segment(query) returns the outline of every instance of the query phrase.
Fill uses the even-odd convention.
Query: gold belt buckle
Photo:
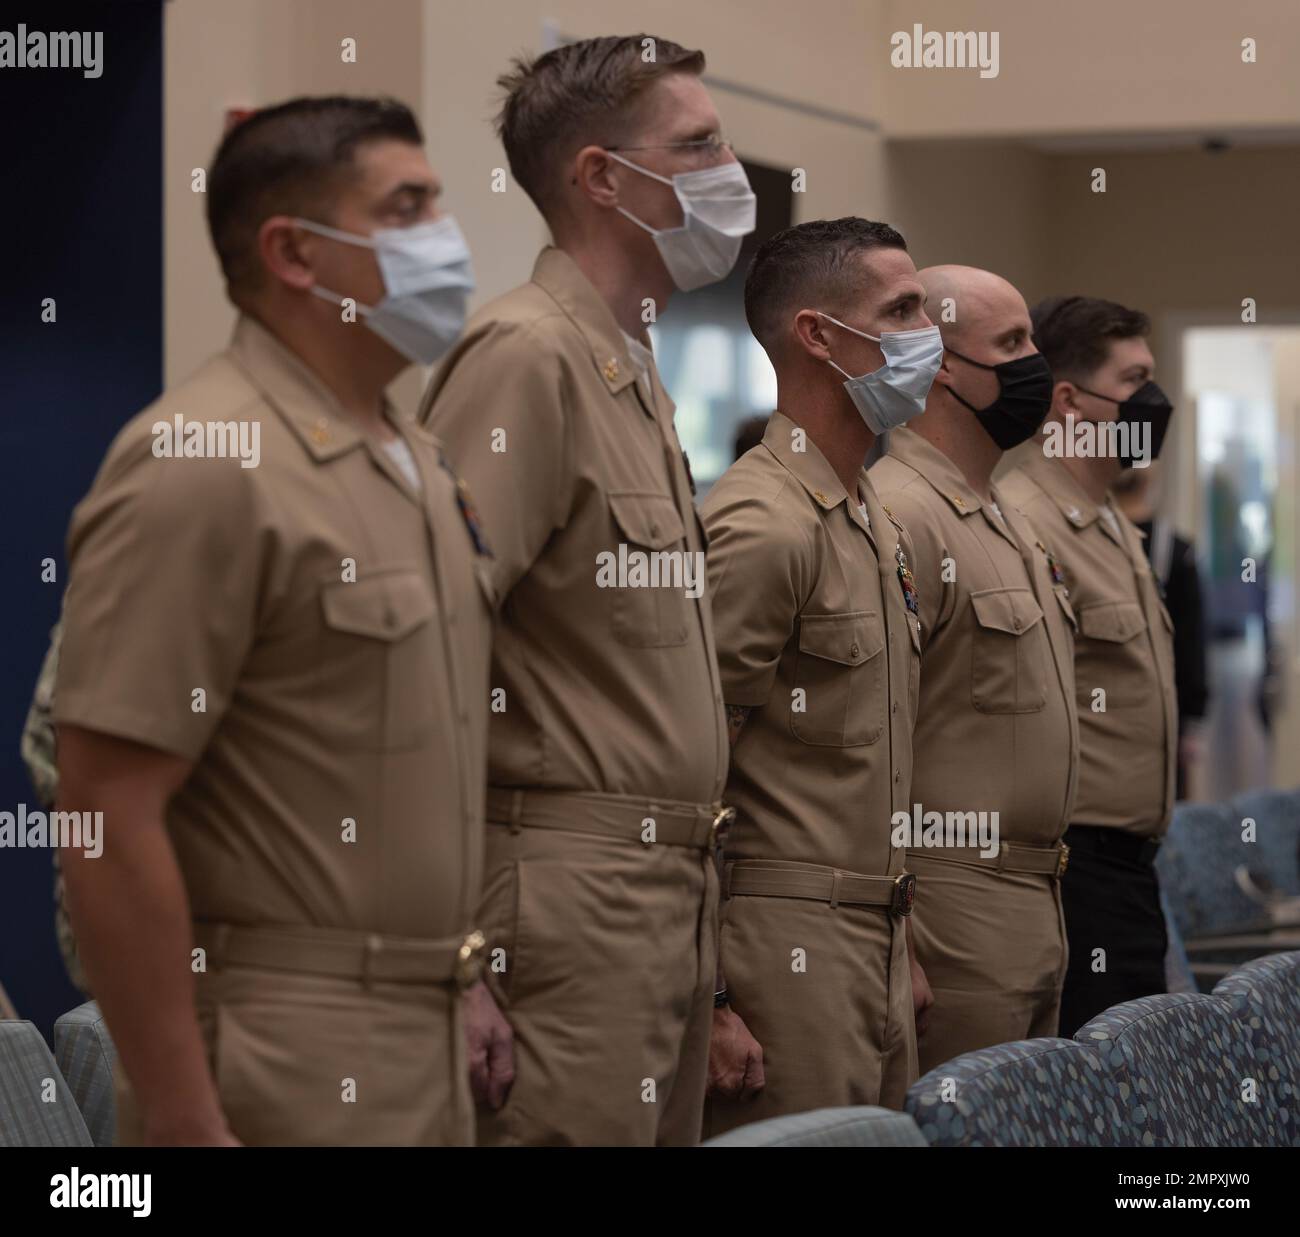
[[[481,977],[484,967],[483,951],[486,945],[484,934],[478,930],[474,930],[466,936],[458,950],[454,970],[454,979],[458,987],[463,990],[473,986]]]
[[[914,874],[908,873],[902,873],[894,880],[894,897],[891,909],[894,913],[904,917],[911,916],[915,898],[916,878]]]
[[[728,807],[722,807],[716,814],[712,822],[709,837],[709,849],[716,849],[724,840],[735,819],[736,813],[734,808]]]
[[[1060,880],[1063,876],[1068,866],[1070,849],[1067,844],[1061,843],[1058,855],[1057,866],[1055,872],[1056,879]]]

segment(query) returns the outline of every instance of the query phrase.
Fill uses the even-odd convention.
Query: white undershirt
[[[407,442],[400,435],[390,441],[386,441],[381,444],[385,451],[401,471],[414,490],[418,492],[422,492],[422,483],[414,457]]]
[[[622,330],[623,337],[627,345],[630,358],[638,373],[638,377],[643,383],[646,394],[649,396],[651,389],[649,374],[653,361],[653,354],[649,348],[626,332]]]

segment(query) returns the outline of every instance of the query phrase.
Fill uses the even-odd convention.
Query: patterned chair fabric
[[[63,1014],[57,1019],[54,1029],[55,1055],[59,1068],[70,1087],[96,1146],[112,1146],[115,1132],[115,1106],[113,1074],[117,1066],[117,1054],[97,1003],[89,1002]]]
[[[865,1106],[861,1107],[828,1108],[774,1118],[733,1129],[701,1144],[706,1147],[922,1147],[928,1145],[910,1116],[884,1108]]]
[[[1138,1135],[1139,1145],[1216,1147],[1269,1145],[1280,1137],[1259,1098],[1249,1099],[1251,1080],[1258,1093],[1261,1073],[1246,1029],[1234,1019],[1225,1003],[1209,995],[1178,993],[1145,997],[1113,1007],[1080,1028],[1074,1039],[1099,1053],[1105,1069],[1120,1087],[1127,1116]]]
[[[1133,1132],[1126,1115],[1119,1085],[1102,1066],[1099,1055],[1068,1039],[1046,1038],[1004,1044],[962,1055],[921,1077],[908,1092],[904,1110],[912,1116],[929,1144],[939,1146],[1081,1147],[1133,1145]]]
[[[1300,893],[1300,791],[1263,790],[1244,793],[1234,798],[1229,805],[1230,818],[1239,826],[1247,818],[1256,821],[1257,837],[1254,854],[1247,863],[1250,870],[1264,877],[1280,893],[1294,897]]]
[[[1177,804],[1173,821],[1158,854],[1156,865],[1159,879],[1177,927],[1185,938],[1212,935],[1267,922],[1264,910],[1239,887],[1235,877],[1236,868],[1258,863],[1258,843],[1243,842],[1241,817],[1225,804]]]
[[[1300,953],[1292,952],[1254,960],[1220,981],[1214,990],[1214,997],[1226,1003],[1233,1018],[1245,1028],[1255,1055],[1264,1117],[1271,1122],[1277,1144],[1300,1147]]]
[[[87,1147],[94,1145],[70,1089],[60,1073],[41,1034],[30,1021],[0,1020],[0,1146]]]

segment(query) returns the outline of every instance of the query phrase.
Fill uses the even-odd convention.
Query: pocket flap
[[[818,615],[805,615],[800,618],[799,645],[800,652],[849,666],[859,665],[877,655],[883,648],[884,636],[878,616],[873,612],[855,612],[846,614]]]
[[[1132,601],[1097,602],[1079,610],[1080,632],[1087,637],[1121,644],[1131,639],[1145,628],[1145,622],[1140,605]]]
[[[427,581],[416,570],[397,570],[372,574],[353,582],[336,581],[326,585],[321,595],[325,623],[332,629],[386,641],[396,641],[404,638],[434,615],[436,607],[433,593]]]
[[[980,626],[1016,635],[1022,634],[1043,618],[1042,611],[1030,590],[1021,588],[972,591],[971,600],[977,621]]]
[[[669,496],[649,493],[610,492],[608,498],[612,515],[626,541],[652,549],[661,549],[681,542],[685,535],[685,529],[674,502]]]

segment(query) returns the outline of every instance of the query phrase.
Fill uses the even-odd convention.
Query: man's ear
[[[807,309],[801,309],[795,314],[793,322],[793,333],[800,348],[812,358],[825,363],[830,359],[829,332],[831,327],[827,320],[815,311]]]
[[[1062,419],[1068,415],[1077,419],[1081,416],[1078,400],[1078,391],[1074,384],[1067,380],[1062,380],[1055,383],[1053,389],[1052,402],[1049,414],[1055,414]]]
[[[952,372],[949,366],[947,358],[947,352],[945,351],[942,357],[940,366],[936,373],[935,378],[936,383],[942,380],[942,384],[946,387],[951,388],[953,384],[952,379]]]
[[[270,275],[290,287],[299,290],[309,290],[317,281],[312,261],[315,239],[306,230],[299,227],[287,216],[272,216],[263,222],[258,231],[258,251],[263,266]]]
[[[570,184],[584,197],[599,206],[609,209],[619,205],[619,189],[618,180],[614,170],[615,162],[601,146],[589,145],[578,151],[571,166]]]

